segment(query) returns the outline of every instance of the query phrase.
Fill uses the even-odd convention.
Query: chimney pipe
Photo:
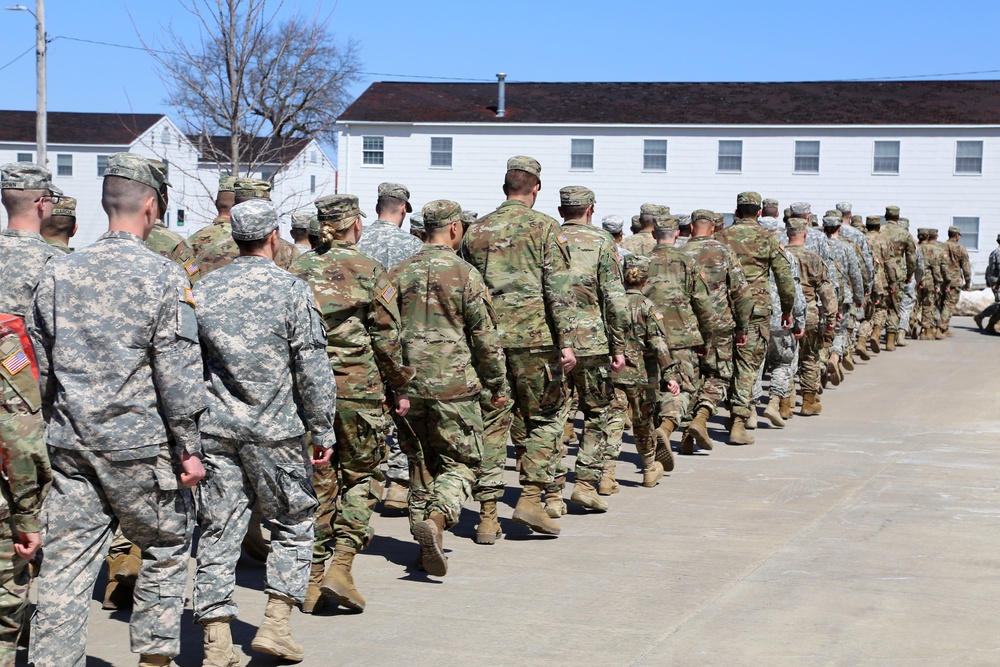
[[[505,115],[505,83],[506,73],[497,73],[498,85],[498,99],[497,118],[503,118]]]

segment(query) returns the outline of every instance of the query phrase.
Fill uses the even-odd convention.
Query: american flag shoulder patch
[[[193,307],[196,307],[196,302],[195,302],[192,289],[188,287],[184,287],[184,297],[186,302]]]
[[[661,311],[654,311],[654,315],[655,319],[659,320],[663,320],[664,317]]]
[[[3,367],[13,376],[22,370],[30,364],[29,358],[23,350],[19,350],[5,359],[2,363]]]
[[[392,284],[388,284],[381,292],[380,295],[383,300],[388,303],[395,297],[396,291]]]
[[[569,240],[567,235],[565,234],[559,234],[557,237],[557,241],[561,244],[566,244]]]
[[[191,261],[184,267],[189,276],[193,276],[194,274],[198,272],[198,267],[195,261]]]

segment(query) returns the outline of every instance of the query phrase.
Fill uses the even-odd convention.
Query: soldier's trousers
[[[889,309],[887,306],[887,295],[873,292],[869,306],[871,314],[862,324],[858,335],[866,340],[872,336],[874,327],[885,328],[887,323]]]
[[[696,348],[692,347],[671,349],[671,353],[677,363],[675,375],[681,390],[676,397],[667,392],[660,393],[659,419],[669,419],[677,426],[686,426],[690,421],[691,417],[690,412],[701,383],[699,369],[700,363]]]
[[[960,295],[960,288],[952,283],[946,290],[943,296],[940,317],[940,327],[942,331],[947,331],[950,325],[950,319],[957,306]]]
[[[708,408],[711,415],[715,415],[719,406],[726,400],[732,382],[734,370],[734,339],[731,331],[725,334],[714,336],[705,343],[705,354],[699,358],[702,383],[694,404],[694,410],[704,407]]]
[[[735,416],[746,418],[750,416],[753,405],[752,398],[754,386],[760,368],[764,363],[770,331],[770,314],[765,318],[756,318],[751,321],[748,327],[748,340],[746,346],[734,348],[734,369],[730,393],[731,412]]]
[[[794,380],[798,365],[798,342],[795,338],[791,329],[771,330],[768,345],[765,363],[761,368],[754,391],[754,403],[762,393],[762,381],[765,369],[769,369],[770,375],[769,395],[784,398],[794,393]]]
[[[569,380],[578,397],[579,402],[578,407],[584,418],[583,429],[576,461],[575,476],[578,481],[599,482],[603,471],[603,465],[609,445],[609,434],[608,414],[615,399],[609,356],[604,355],[578,357],[576,365],[569,375]],[[620,440],[617,447],[620,451]]]
[[[937,328],[939,325],[939,320],[940,312],[937,307],[939,295],[931,285],[927,287],[922,287],[919,291],[919,301],[918,306],[920,323],[923,328]]]
[[[338,397],[334,426],[337,441],[330,465],[314,469],[312,481],[319,505],[315,518],[314,531],[313,562],[322,563],[328,558],[334,545],[360,551],[367,547],[374,533],[370,525],[370,518],[381,495],[384,478],[380,469],[384,451],[382,438],[385,431],[385,420],[381,400],[361,400]]]
[[[43,525],[41,535],[45,550],[40,576],[37,581],[38,603],[31,634],[30,659],[36,667],[84,667],[87,627],[92,592],[116,527],[120,524],[124,536],[142,549],[142,563],[135,587],[134,604],[130,622],[131,650],[135,653],[176,656],[180,649],[180,628],[193,526],[193,505],[190,491],[180,485],[171,453],[164,444],[157,456],[124,461],[112,460],[104,453],[49,447],[54,482],[43,506]]]
[[[526,452],[522,455],[520,480],[522,484],[552,484],[557,461],[561,458],[562,434],[567,415],[566,404],[567,397],[560,352],[556,347],[518,348],[505,349],[515,408],[523,420],[524,433],[523,443]]]
[[[407,459],[409,484],[408,499],[408,519],[411,532],[415,524],[426,519],[428,508],[429,489],[433,487],[433,479],[427,467],[416,435],[412,426],[406,419],[393,414],[396,436],[402,451]]]
[[[846,303],[841,306],[840,310],[843,317],[835,326],[833,341],[830,348],[830,352],[843,356],[847,348],[850,330],[853,328],[855,307],[852,303]]]
[[[10,507],[7,501],[9,490],[5,487],[0,497],[0,665],[5,667],[14,665],[18,635],[23,624],[28,601],[29,576],[27,570],[27,561],[16,554],[14,550],[14,540],[16,532]]]
[[[271,535],[271,549],[266,562],[265,593],[296,601],[302,601],[307,589],[314,537],[313,528],[314,514],[318,505],[311,481],[312,469],[304,440],[300,437],[271,442],[246,442],[202,434],[203,456],[206,477],[197,487],[200,533],[193,601],[195,623],[204,623],[212,620],[236,616],[238,610],[234,598],[236,565],[251,513],[255,505],[269,522]]]
[[[616,393],[621,392],[625,399],[625,404],[634,416],[632,424],[635,447],[640,456],[653,450],[654,446],[653,430],[657,424],[653,424],[654,416],[658,411],[658,394],[656,385],[651,384],[647,385],[627,385],[616,387]]]
[[[818,393],[821,387],[820,381],[822,372],[821,353],[824,340],[824,334],[820,329],[807,327],[799,346],[799,381],[803,393]]]
[[[634,432],[634,421],[639,419],[638,413],[633,411],[633,407],[630,403],[627,393],[627,387],[632,385],[622,385],[614,382],[614,397],[608,413],[608,434],[609,446],[606,451],[606,459],[611,460],[617,459],[621,450],[627,413],[632,412],[634,416],[633,421],[633,436]]]
[[[481,464],[475,469],[476,479],[473,489],[473,499],[478,502],[499,500],[502,496],[505,488],[504,471],[507,455],[507,438],[514,420],[513,409],[513,402],[509,400],[502,408],[498,409],[493,406],[486,396],[487,392],[482,392],[479,403],[483,422],[483,450]]]
[[[900,319],[898,327],[900,331],[909,331],[910,325],[910,321],[916,302],[916,285],[915,280],[911,279],[911,281],[905,284],[903,288],[899,311]]]
[[[387,420],[390,425],[386,432],[385,437],[388,447],[387,470],[385,476],[390,482],[405,484],[409,481],[409,464],[406,456],[399,442],[399,436],[391,426],[391,420]]]
[[[457,524],[463,503],[469,499],[483,455],[483,421],[478,396],[464,399],[446,400],[418,397],[410,395],[410,408],[404,419],[417,443],[420,458],[428,476],[411,476],[410,499],[410,514],[422,520],[432,513],[444,515],[446,528]]]
[[[896,332],[899,327],[905,284],[901,282],[893,286],[895,291],[892,295],[892,300],[887,305],[885,327],[886,332]]]

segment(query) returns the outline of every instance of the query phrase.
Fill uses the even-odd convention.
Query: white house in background
[[[65,194],[78,199],[77,219],[79,230],[71,245],[79,248],[92,242],[107,230],[107,219],[100,204],[103,172],[109,155],[119,152],[130,152],[162,160],[168,164],[168,177],[171,183],[170,202],[165,221],[172,230],[186,237],[215,218],[214,201],[220,170],[216,164],[205,162],[197,147],[167,116],[160,114],[130,114],[50,112],[48,116],[48,159],[54,182]],[[288,213],[311,204],[316,197],[334,192],[337,178],[335,167],[316,141],[293,141],[277,153],[280,160],[251,175],[255,177],[267,176],[274,179],[272,198],[286,217],[283,231],[288,231]],[[31,111],[0,111],[0,164],[17,161],[35,161],[35,113]],[[0,215],[6,227],[5,213],[0,208]]]
[[[597,195],[596,218],[615,213],[629,219],[646,200],[669,205],[676,214],[703,208],[732,213],[737,192],[752,189],[785,205],[808,200],[818,215],[842,200],[853,202],[855,214],[882,214],[886,205],[899,205],[914,234],[917,227],[961,227],[979,284],[1000,223],[1000,81],[744,83],[507,83],[491,84],[378,82],[371,85],[338,119],[340,191],[359,195],[364,210],[372,213],[379,181],[406,183],[416,207],[430,199],[450,198],[481,214],[492,211],[503,198],[501,187],[507,157],[519,154],[533,155],[542,165],[542,188],[536,208],[556,217],[559,187],[572,184],[590,187]]]

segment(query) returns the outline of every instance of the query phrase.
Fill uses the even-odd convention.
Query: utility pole
[[[4,8],[10,11],[26,11],[36,19],[36,76],[37,88],[36,111],[36,146],[37,150],[36,163],[45,167],[47,159],[47,114],[46,85],[46,67],[47,41],[44,18],[44,0],[36,0],[36,9],[33,13],[29,8],[23,5],[18,5]]]

